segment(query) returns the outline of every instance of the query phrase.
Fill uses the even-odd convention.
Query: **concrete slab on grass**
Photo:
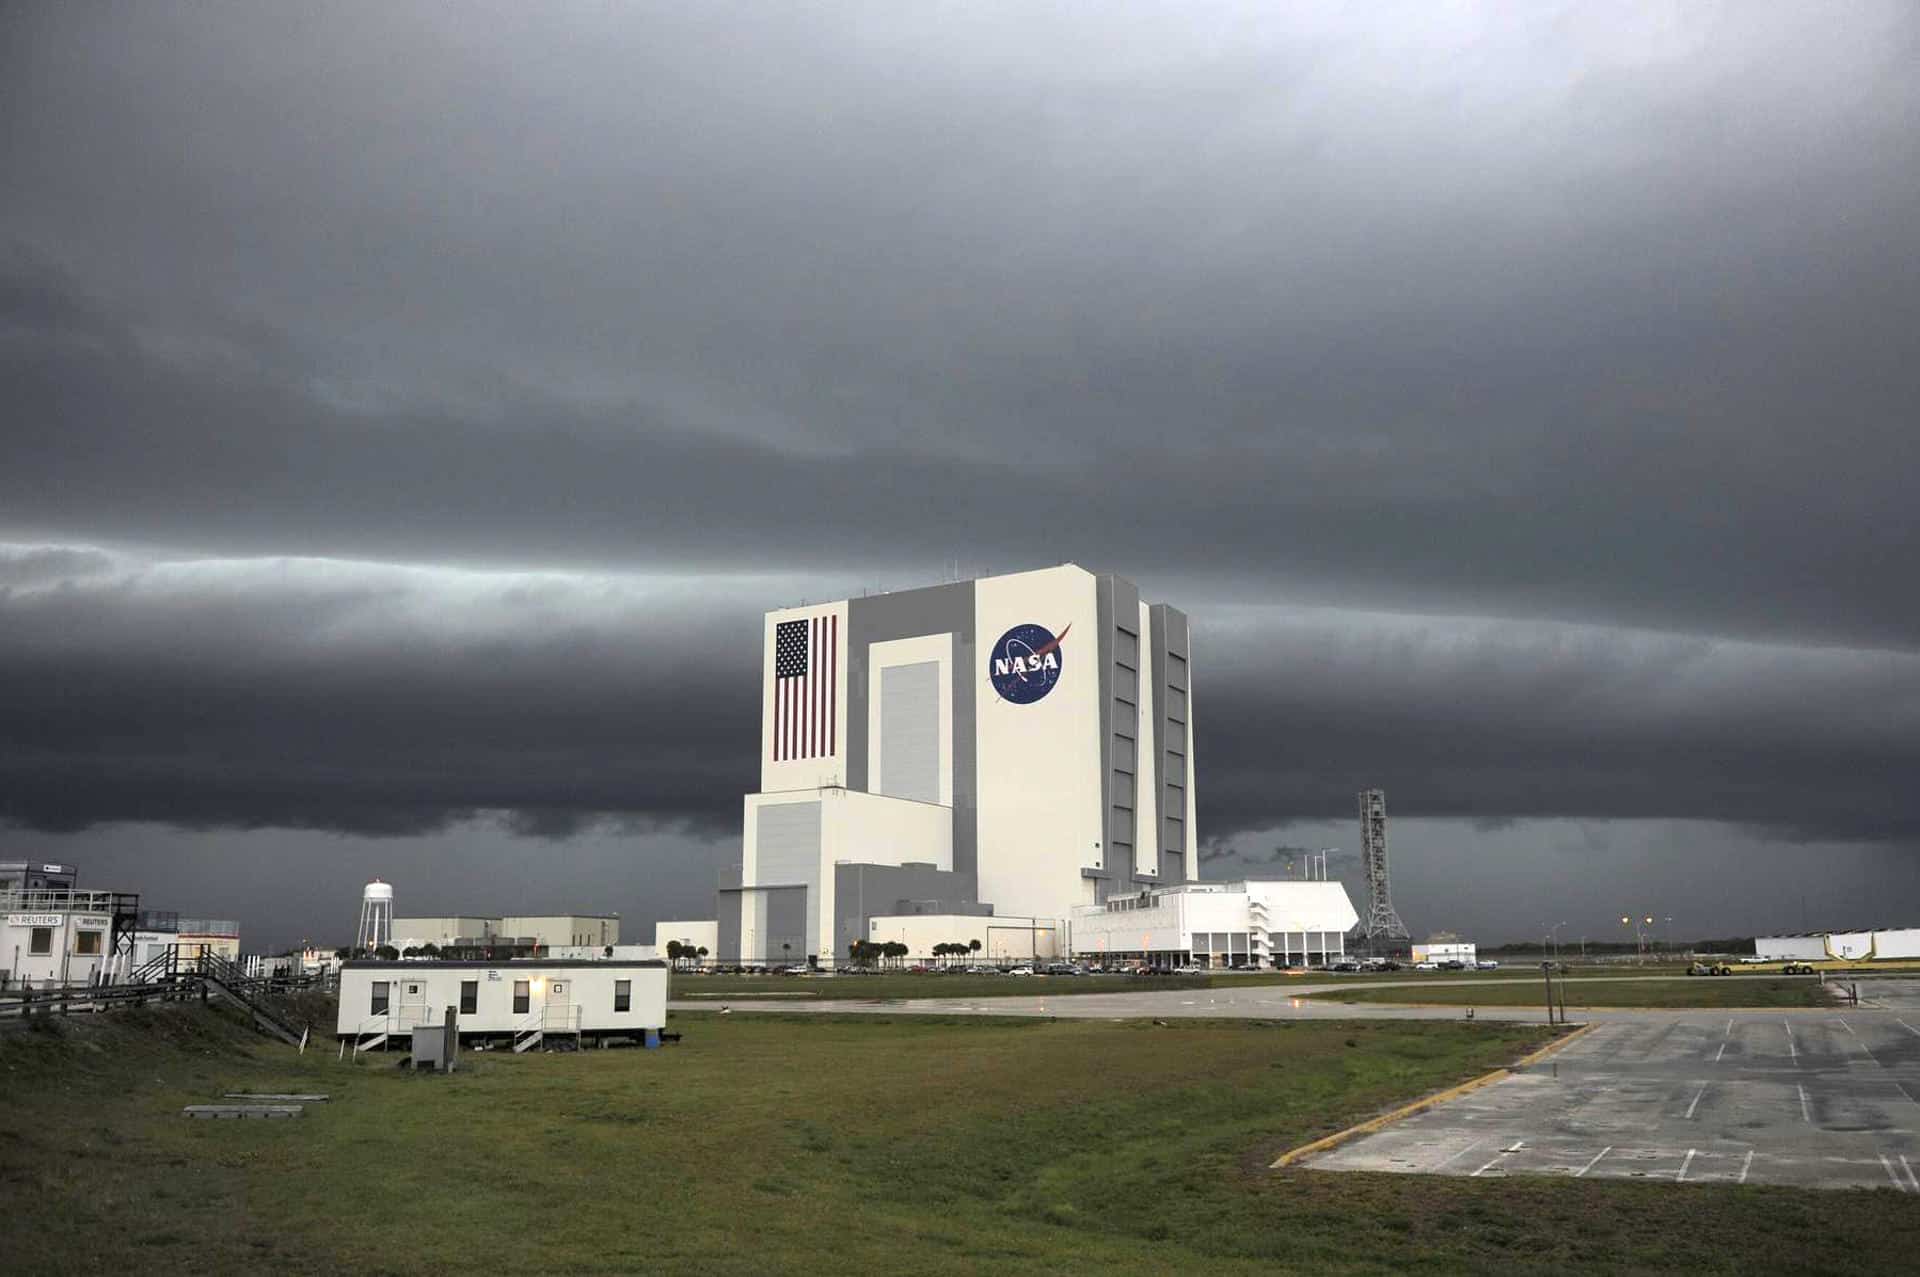
[[[1893,1009],[1845,1009],[1825,1013],[1695,1012],[1608,1022],[1553,1056],[1512,1076],[1298,1163],[1307,1168],[1478,1176],[1549,1175],[1591,1179],[1623,1178],[1672,1183],[1772,1183],[1814,1188],[1875,1187],[1920,1194],[1920,1029]]]

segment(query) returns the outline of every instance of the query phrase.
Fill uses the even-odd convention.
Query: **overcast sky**
[[[141,890],[155,906],[241,918],[253,942],[341,936],[370,873],[395,881],[404,911],[618,910],[631,920],[711,915],[714,868],[737,854],[740,795],[756,783],[759,612],[778,605],[1074,560],[1186,608],[1194,620],[1197,787],[1208,877],[1271,872],[1288,846],[1357,845],[1354,791],[1388,789],[1399,906],[1417,932],[1449,926],[1490,940],[1601,929],[1627,908],[1677,916],[1683,934],[1920,920],[1920,9],[1910,4],[985,4],[90,6],[43,2],[0,6],[0,853],[78,861],[88,883]]]

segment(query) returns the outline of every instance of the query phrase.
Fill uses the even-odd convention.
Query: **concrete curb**
[[[1361,1135],[1371,1133],[1439,1104],[1469,1093],[1511,1076],[1513,1070],[1526,1067],[1556,1052],[1597,1028],[1596,1024],[1588,1024],[1522,1057],[1511,1065],[1488,1073],[1420,1099],[1401,1107],[1284,1153],[1270,1165],[1270,1169],[1282,1169],[1310,1155],[1327,1150]]]

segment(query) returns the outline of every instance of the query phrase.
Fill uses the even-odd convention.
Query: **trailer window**
[[[75,952],[80,955],[98,955],[101,951],[102,932],[98,930],[82,930],[78,932]]]
[[[384,1014],[388,1011],[390,984],[384,981],[376,981],[371,983],[371,991],[370,1014]]]
[[[462,1015],[471,1015],[477,1013],[477,1002],[479,982],[475,981],[462,981],[460,989],[460,999],[459,1010]]]
[[[614,1003],[614,1011],[618,1013],[630,1011],[631,1001],[631,980],[620,980],[615,982]]]
[[[518,1014],[526,1014],[530,1009],[530,982],[526,980],[520,980],[514,982],[513,999],[513,1013]]]
[[[49,927],[36,927],[31,929],[29,953],[35,955],[46,955],[51,954],[53,929]]]

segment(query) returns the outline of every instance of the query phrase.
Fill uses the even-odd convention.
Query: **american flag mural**
[[[833,756],[837,748],[837,614],[776,623],[774,649],[774,702],[772,756],[774,762]]]

